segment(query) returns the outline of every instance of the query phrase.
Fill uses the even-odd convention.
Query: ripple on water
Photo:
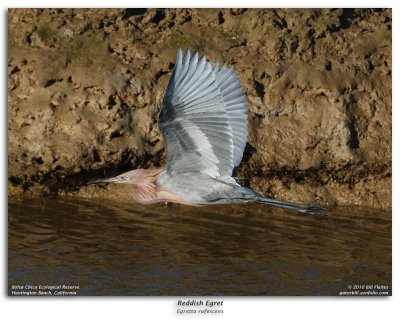
[[[29,198],[19,200],[9,199],[9,284],[47,284],[55,282],[82,286],[78,294],[87,295],[336,295],[350,284],[374,284],[391,285],[391,214],[366,208],[339,208],[328,216],[312,216],[300,215],[256,204],[228,206],[191,207],[176,205],[162,205],[146,206],[106,202],[95,202],[73,199],[44,199]]]

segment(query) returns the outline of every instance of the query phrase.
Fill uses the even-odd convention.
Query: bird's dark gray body
[[[169,175],[164,171],[158,178],[156,182],[158,186],[170,190],[174,190],[174,193],[185,201],[196,205],[217,204],[221,204],[238,203],[259,200],[259,195],[252,190],[241,186],[232,178],[229,178],[224,181],[206,177],[194,177],[187,175],[174,177]]]
[[[167,164],[166,169],[134,170],[112,178],[99,180],[95,182],[108,182],[129,183],[134,186],[133,197],[141,203],[151,203],[169,201],[193,205],[224,204],[256,201],[298,212],[319,213],[323,211],[321,207],[286,202],[266,198],[250,189],[240,186],[233,177],[234,170],[240,165],[247,140],[247,115],[248,109],[245,95],[234,69],[207,61],[204,55],[199,61],[197,52],[191,57],[188,49],[183,57],[179,48],[172,75],[165,93],[158,123],[165,140],[167,152]]]

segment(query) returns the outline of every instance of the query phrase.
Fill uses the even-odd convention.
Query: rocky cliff
[[[386,209],[391,208],[391,10],[349,9],[177,9],[9,9],[8,16],[8,145],[9,194],[73,195],[88,197],[122,197],[120,189],[111,186],[106,189],[85,185],[91,179],[117,174],[129,169],[156,167],[165,163],[164,141],[156,124],[161,101],[173,67],[177,48],[188,48],[199,51],[213,61],[227,62],[235,67],[248,99],[249,109],[249,137],[243,161],[238,174],[252,187],[266,196],[295,201],[316,200],[325,204],[354,204]]]

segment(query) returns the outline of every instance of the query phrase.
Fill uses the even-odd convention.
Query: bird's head
[[[88,184],[104,184],[109,183],[130,184],[139,185],[147,182],[149,178],[149,174],[147,172],[148,170],[140,169],[136,169],[138,170],[134,170],[123,173],[117,176],[111,178],[107,178],[90,181]]]

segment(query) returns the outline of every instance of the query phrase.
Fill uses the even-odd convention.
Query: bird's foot
[[[330,215],[330,209],[323,207],[320,206],[314,202],[310,202],[312,203],[305,204],[301,211],[303,213],[313,215]]]

